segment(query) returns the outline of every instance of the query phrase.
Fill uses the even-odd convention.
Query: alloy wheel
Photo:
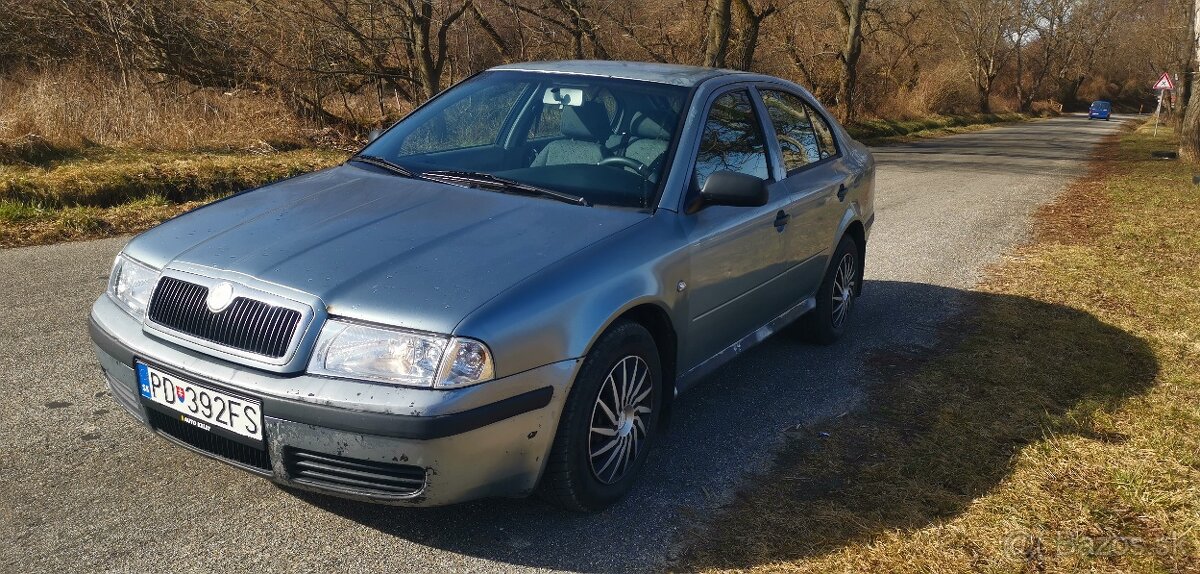
[[[835,328],[841,327],[849,313],[855,289],[856,273],[856,262],[853,253],[845,253],[839,263],[834,279],[832,294],[833,301],[832,322]]]
[[[624,477],[641,455],[646,443],[648,429],[645,422],[653,407],[653,381],[649,379],[649,366],[643,358],[635,355],[629,355],[614,364],[601,386],[593,408],[588,442],[590,466],[594,477],[603,484],[612,484]]]

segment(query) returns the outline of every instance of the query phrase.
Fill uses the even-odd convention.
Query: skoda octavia
[[[91,309],[90,330],[112,397],[149,429],[168,441],[288,486],[385,504],[439,505],[483,497],[540,493],[570,510],[597,510],[629,492],[676,396],[716,367],[796,320],[796,333],[825,344],[842,335],[862,284],[864,256],[873,218],[874,161],[802,87],[774,77],[706,68],[618,62],[556,62],[500,66],[475,75],[432,99],[381,134],[344,164],[228,197],[164,223],[130,241],[115,260],[108,288]],[[164,443],[163,458],[180,452]]]

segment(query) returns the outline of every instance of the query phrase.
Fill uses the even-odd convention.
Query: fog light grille
[[[288,449],[285,460],[290,479],[302,484],[354,493],[400,497],[416,494],[424,488],[426,477],[425,470],[418,466],[367,461],[296,449]]]

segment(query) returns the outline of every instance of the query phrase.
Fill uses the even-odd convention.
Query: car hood
[[[599,207],[587,208],[539,198],[503,194],[399,177],[352,165],[344,165],[230,197],[169,221],[134,239],[125,252],[153,266],[198,266],[252,276],[258,280],[295,289],[318,297],[332,314],[433,332],[450,333],[467,314],[498,294],[550,264],[648,217],[645,213]]]

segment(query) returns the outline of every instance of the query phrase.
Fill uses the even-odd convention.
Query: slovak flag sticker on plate
[[[151,384],[146,365],[138,363],[136,365],[139,383],[139,388],[141,396],[148,398],[152,398]]]

